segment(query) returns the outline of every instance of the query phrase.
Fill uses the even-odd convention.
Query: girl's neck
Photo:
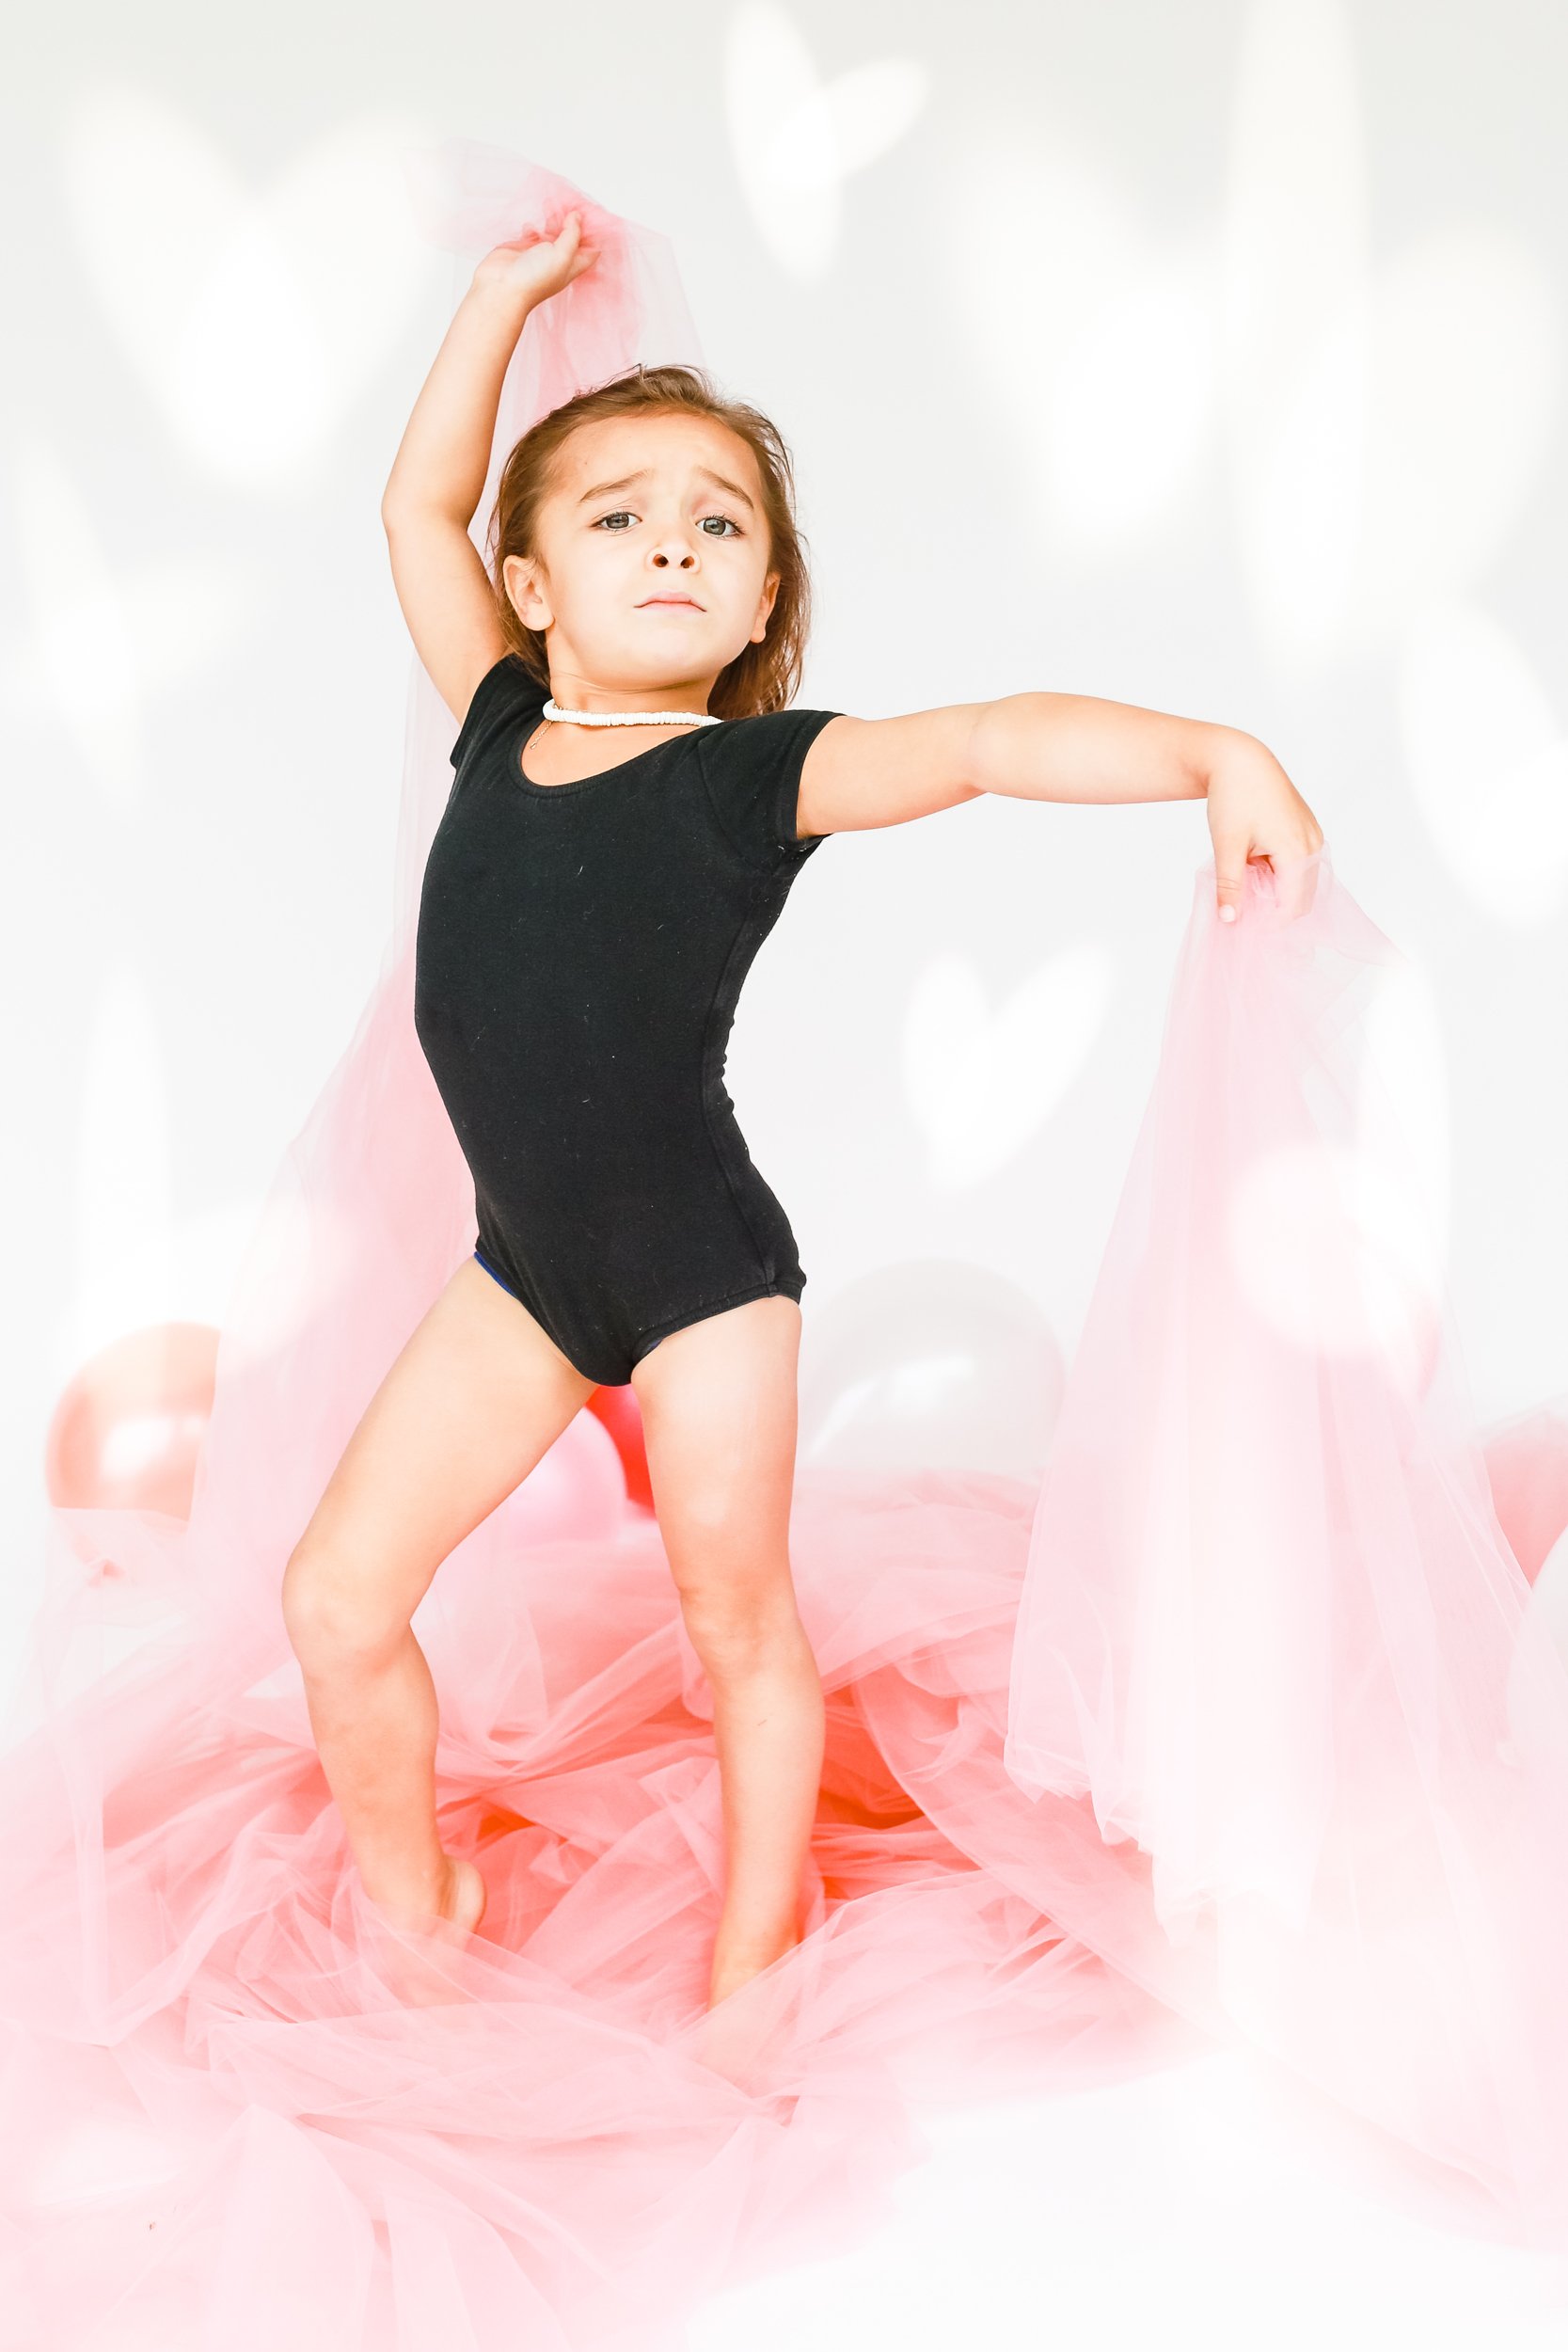
[[[717,718],[700,709],[673,707],[666,709],[628,708],[594,709],[563,706],[552,694],[543,707],[546,722],[577,726],[588,731],[641,725],[705,724],[720,723]]]
[[[657,724],[650,723],[631,727],[593,727],[550,722],[543,717],[534,731],[527,737],[516,755],[527,781],[545,787],[578,782],[604,772],[662,743],[699,730],[690,721],[661,715]]]

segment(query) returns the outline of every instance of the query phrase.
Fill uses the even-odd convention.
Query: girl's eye
[[[717,514],[703,517],[703,528],[705,535],[742,535],[738,525],[726,516]],[[614,510],[595,521],[594,529],[623,522],[629,523],[635,519],[628,510]],[[707,532],[706,525],[716,521],[725,527],[721,533]],[[624,535],[617,530],[610,535]]]

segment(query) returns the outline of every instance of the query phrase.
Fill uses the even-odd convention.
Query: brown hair
[[[509,556],[532,556],[539,510],[554,485],[555,457],[575,429],[604,418],[675,411],[706,416],[728,427],[750,446],[760,474],[769,543],[768,569],[780,574],[777,593],[763,642],[747,644],[721,674],[708,699],[710,711],[721,718],[738,718],[786,707],[799,689],[810,622],[811,593],[804,541],[797,523],[792,456],[774,424],[754,406],[721,395],[705,371],[686,364],[637,367],[582,391],[538,421],[513,447],[501,470],[488,537],[490,566],[499,622],[508,644],[542,686],[550,683],[545,635],[523,625],[505,591],[503,565]]]

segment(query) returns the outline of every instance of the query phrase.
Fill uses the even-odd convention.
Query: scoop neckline
[[[666,751],[673,749],[708,730],[692,726],[682,735],[667,739],[592,774],[551,785],[541,784],[528,775],[522,764],[525,749],[538,731],[543,716],[542,701],[514,745],[510,764],[513,779],[530,793],[546,798],[577,791],[606,781]]]

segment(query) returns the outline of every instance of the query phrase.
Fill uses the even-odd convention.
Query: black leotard
[[[545,691],[509,653],[480,682],[451,754],[457,775],[426,861],[417,935],[414,1016],[419,1038],[474,1181],[480,1262],[523,1303],[578,1370],[600,1385],[625,1384],[635,1363],[669,1332],[746,1300],[781,1292],[799,1300],[805,1279],[786,1214],[751,1160],[723,1082],[725,1049],[742,982],[801,865],[825,835],[796,837],[797,792],[805,750],[836,712],[793,708],[689,730],[587,779],[543,787],[523,773],[520,754],[541,719]]]

